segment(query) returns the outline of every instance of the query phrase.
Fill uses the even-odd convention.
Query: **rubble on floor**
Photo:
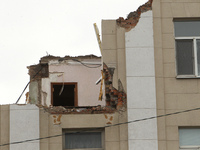
[[[49,107],[41,105],[36,105],[40,108],[45,110],[44,111],[49,113],[52,114],[96,114],[109,113],[113,113],[117,110],[109,106],[99,106],[101,105],[95,106],[91,106],[81,107],[77,107],[61,106],[53,106]]]

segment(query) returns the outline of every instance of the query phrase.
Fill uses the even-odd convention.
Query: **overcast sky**
[[[26,85],[29,81],[28,69],[26,67],[34,64],[38,64],[40,58],[48,54],[63,57],[67,55],[75,56],[79,55],[94,54],[100,56],[100,52],[96,38],[95,32],[93,27],[93,23],[96,23],[101,33],[101,19],[116,19],[120,17],[126,17],[131,11],[135,11],[140,5],[144,4],[148,0],[0,0],[0,65],[1,69],[0,80],[0,104],[4,104],[15,103]],[[25,103],[25,95],[20,99],[20,103]]]

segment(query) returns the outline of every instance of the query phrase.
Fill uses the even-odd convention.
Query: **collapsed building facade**
[[[198,55],[200,35],[200,21],[199,16],[200,4],[200,0],[150,0],[133,12],[130,12],[126,19],[121,17],[116,20],[102,20],[102,54],[103,64],[100,58],[93,56],[87,56],[72,58],[67,56],[63,58],[59,57],[49,56],[41,58],[40,63],[29,67],[30,81],[29,99],[27,98],[28,105],[9,105],[1,106],[1,139],[1,144],[40,138],[42,139],[22,143],[6,145],[0,148],[5,150],[30,149],[54,150],[73,149],[124,150],[139,150],[143,149],[158,150],[199,149],[200,145],[200,128],[199,111],[190,111],[193,109],[200,106],[199,73],[199,55]],[[69,145],[74,142],[77,137],[84,137],[75,145]],[[177,113],[184,110],[191,110],[186,113]],[[70,99],[66,104],[63,99]],[[175,114],[166,116],[164,115],[173,113]],[[84,142],[87,146],[83,149]],[[101,79],[101,83],[97,84]],[[67,94],[69,90],[71,94]]]

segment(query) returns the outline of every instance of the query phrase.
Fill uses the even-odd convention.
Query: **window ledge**
[[[199,150],[200,148],[200,146],[180,146],[180,148],[179,146],[180,150]]]
[[[80,149],[63,149],[66,150],[105,150],[102,148],[82,148]]]
[[[200,78],[200,76],[188,75],[177,75],[176,78],[179,79],[196,79]]]

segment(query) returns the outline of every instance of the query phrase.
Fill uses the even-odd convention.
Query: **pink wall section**
[[[42,91],[47,93],[48,97],[47,95],[46,103],[49,104],[51,103],[51,88],[50,88],[46,86],[50,86],[51,82],[77,82],[78,90],[78,106],[88,106],[105,105],[105,100],[100,101],[98,100],[100,89],[100,84],[96,85],[96,81],[101,77],[101,68],[103,67],[93,68],[88,68],[80,64],[68,64],[64,63],[58,64],[60,63],[52,64],[50,62],[49,69],[49,78],[42,81],[45,84],[42,84]]]

